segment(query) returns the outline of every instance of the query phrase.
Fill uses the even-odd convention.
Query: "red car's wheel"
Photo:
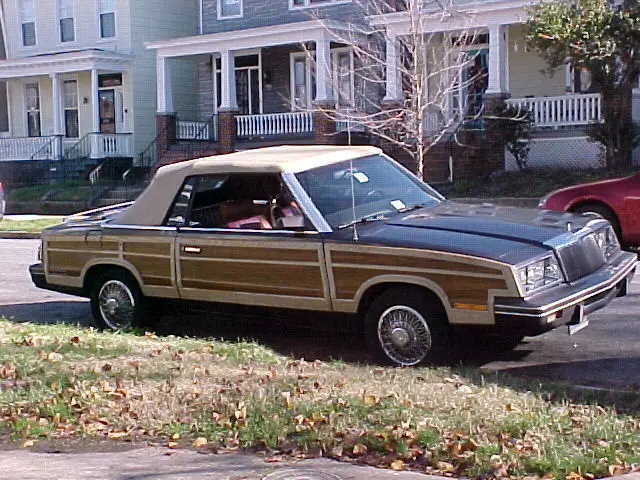
[[[577,213],[594,213],[600,216],[610,222],[620,242],[622,242],[621,231],[618,219],[614,211],[605,205],[597,203],[580,204],[571,211]]]

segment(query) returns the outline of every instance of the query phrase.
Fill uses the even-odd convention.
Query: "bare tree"
[[[353,83],[349,71],[333,66],[332,87],[335,104],[329,107],[313,106],[315,112],[319,109],[350,134],[354,130],[363,130],[406,152],[415,163],[417,176],[423,178],[427,151],[448,135],[457,142],[457,133],[463,124],[468,125],[480,119],[483,114],[483,95],[487,85],[488,73],[476,45],[485,41],[476,30],[469,28],[473,16],[438,0],[430,2],[423,0],[353,0],[363,13],[363,23],[338,24],[326,21],[325,27],[333,43],[349,45],[353,50]],[[437,32],[431,27],[440,21],[452,23],[452,19],[461,28]],[[314,51],[306,50],[309,58],[314,59]],[[394,26],[400,18],[402,27],[396,30]]]

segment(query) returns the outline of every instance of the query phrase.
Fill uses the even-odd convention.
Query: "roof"
[[[115,223],[127,225],[161,225],[168,210],[185,178],[194,175],[206,175],[220,173],[274,173],[289,172],[294,173],[355,158],[381,153],[380,148],[369,146],[334,146],[312,145],[310,146],[283,146],[263,148],[207,157],[166,165],[160,168],[147,188],[134,203],[116,219]]]

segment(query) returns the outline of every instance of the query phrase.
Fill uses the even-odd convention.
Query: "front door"
[[[116,106],[115,102],[116,100],[115,89],[101,89],[99,92],[99,109],[100,133],[112,134],[116,133]]]
[[[237,101],[240,114],[245,115],[260,114],[260,101],[259,68],[245,68],[243,69],[236,69],[236,87]]]
[[[274,210],[281,195],[280,177],[275,174],[223,174],[223,175],[192,177],[186,183],[168,219],[168,224],[179,226],[175,250],[177,284],[181,298],[226,303],[302,309],[330,310],[330,298],[326,275],[322,238],[315,231],[295,232],[286,230],[274,221]]]

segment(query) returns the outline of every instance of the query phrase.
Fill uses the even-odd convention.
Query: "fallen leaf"
[[[355,444],[353,448],[353,454],[356,455],[362,455],[366,453],[367,453],[367,448],[365,445],[359,444]]]
[[[27,440],[22,443],[22,448],[26,448],[34,446],[35,442],[34,440]]]
[[[398,460],[400,459],[393,461],[391,464],[391,469],[397,471],[404,470],[405,464],[403,460]]]
[[[208,440],[204,437],[198,437],[193,441],[192,446],[196,448],[200,448],[208,444]]]
[[[168,448],[173,449],[177,448],[178,447],[178,443],[176,442],[168,442],[166,445]]]
[[[63,356],[62,354],[55,352],[50,352],[47,357],[47,361],[48,360],[52,362],[58,362],[62,361],[64,357]]]

